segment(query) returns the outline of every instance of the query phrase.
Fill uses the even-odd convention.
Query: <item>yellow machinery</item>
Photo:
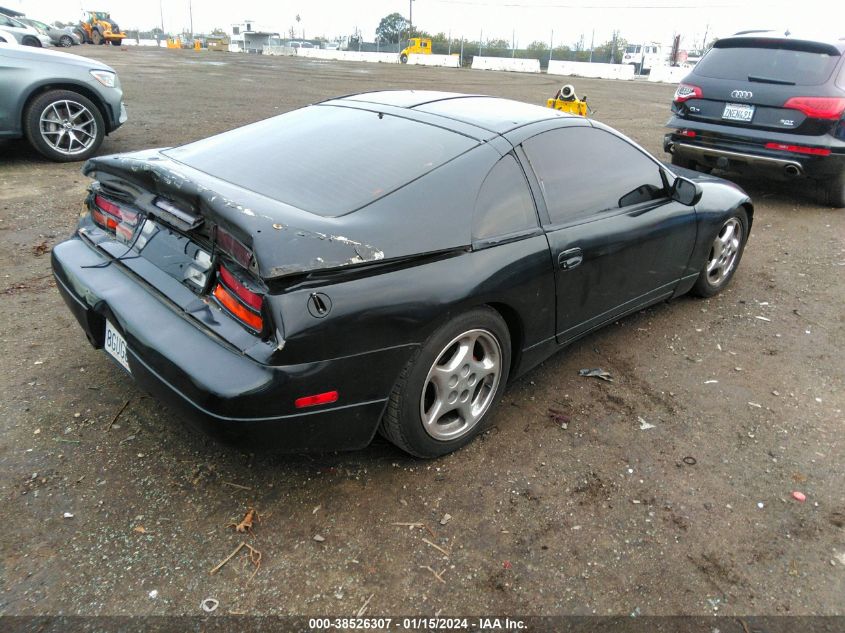
[[[571,84],[566,84],[559,90],[553,98],[547,100],[547,107],[584,117],[588,116],[587,96],[580,100],[576,94],[574,88]]]
[[[83,20],[75,27],[75,31],[85,43],[98,44],[111,44],[117,46],[121,44],[126,35],[110,17],[109,12],[97,11],[85,11],[83,14]]]
[[[403,64],[407,63],[409,54],[431,54],[431,48],[432,42],[430,38],[411,38],[409,41],[409,45],[400,52],[400,60]]]

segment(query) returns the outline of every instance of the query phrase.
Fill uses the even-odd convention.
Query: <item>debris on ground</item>
[[[202,601],[200,605],[202,610],[207,613],[212,613],[217,609],[219,605],[219,601],[213,598],[207,598]]]
[[[45,240],[38,244],[32,247],[32,253],[37,257],[39,257],[49,252],[50,252],[51,248],[48,243],[48,240]]]
[[[254,507],[249,507],[243,519],[240,523],[232,523],[227,527],[234,527],[236,532],[241,533],[245,533],[252,532],[254,521],[259,521],[260,517]]]
[[[313,538],[313,540],[319,543],[325,542],[326,538],[319,534],[315,534],[312,538]]]
[[[219,571],[224,566],[236,555],[244,548],[247,548],[250,562],[255,566],[255,569],[247,582],[251,581],[257,573],[260,568],[262,555],[260,551],[254,548],[245,542],[241,542],[230,554],[210,571],[209,574],[213,575]]]
[[[652,429],[657,427],[653,424],[648,423],[645,419],[640,416],[637,418],[640,423],[639,430],[647,430]]]
[[[65,519],[72,519],[74,518],[74,514],[69,512],[64,512],[63,517]]]
[[[363,616],[370,602],[374,596],[374,594],[371,594],[364,603],[359,609],[356,614],[356,617],[360,617]]]
[[[446,582],[442,576],[447,570],[445,569],[439,573],[435,571],[432,567],[425,565],[420,568],[428,570],[440,583],[446,584]]]
[[[422,541],[428,545],[436,549],[446,556],[447,558],[451,556],[451,552],[450,552],[442,547],[423,537]]]
[[[692,466],[697,464],[697,459],[691,456],[686,456],[681,459],[682,460],[684,464]]]
[[[561,411],[556,409],[550,408],[548,410],[548,417],[554,422],[559,425],[564,430],[568,429],[568,424],[571,420],[569,416]]]
[[[611,374],[600,368],[587,368],[579,370],[579,375],[583,377],[594,377],[609,382],[614,382]]]
[[[806,495],[803,493],[799,491],[793,491],[792,493],[792,497],[796,500],[803,503],[806,499]]]
[[[447,525],[452,518],[451,514],[446,513],[441,519],[439,524],[444,526]]]
[[[156,590],[151,590],[148,594],[149,598],[152,599],[156,599],[158,596],[158,591]]]

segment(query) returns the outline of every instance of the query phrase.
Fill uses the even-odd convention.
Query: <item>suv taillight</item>
[[[252,291],[222,264],[219,269],[218,282],[213,290],[212,294],[219,304],[238,320],[249,328],[260,334],[263,329],[263,319],[261,314],[263,303],[263,295]]]
[[[689,84],[680,83],[676,89],[673,99],[676,103],[681,103],[693,98],[701,98],[703,94],[702,90],[700,87]]]
[[[139,213],[125,208],[112,201],[108,200],[99,194],[95,194],[91,211],[92,218],[97,225],[106,230],[113,233],[124,242],[130,241],[138,224]]]
[[[810,118],[825,119],[829,119],[833,120],[841,117],[845,111],[845,98],[833,97],[792,97],[786,101],[783,107],[790,109],[795,109],[803,113]]]

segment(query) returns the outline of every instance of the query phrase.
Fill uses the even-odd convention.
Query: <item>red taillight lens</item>
[[[245,268],[249,268],[252,262],[253,256],[252,252],[236,238],[224,229],[218,227],[216,233],[216,238],[219,248],[233,257],[235,261]]]
[[[294,404],[296,408],[305,408],[324,404],[335,403],[338,399],[338,391],[330,391],[319,394],[297,398]]]
[[[819,148],[785,144],[781,143],[769,142],[764,146],[768,149],[798,153],[810,155],[827,156],[831,154],[831,150],[828,148]]]
[[[229,271],[222,264],[219,271],[219,282],[214,289],[212,294],[222,306],[243,323],[257,332],[261,332],[263,328],[263,319],[261,315],[261,311],[263,304],[263,296],[250,290]]]
[[[673,100],[678,103],[681,103],[693,98],[701,98],[703,94],[700,87],[688,84],[680,83],[675,92]]]
[[[784,108],[799,110],[808,117],[822,119],[837,119],[841,117],[845,111],[845,98],[831,97],[792,97],[784,104]]]
[[[225,267],[220,266],[220,274],[221,278],[226,285],[230,289],[245,303],[257,311],[260,311],[263,303],[263,297],[259,294],[252,292],[237,279],[233,274],[228,271]]]
[[[695,131],[687,129],[680,129],[682,130],[678,130],[678,134],[681,136],[688,138],[694,138],[698,135]]]
[[[125,241],[129,241],[134,233],[136,227],[138,223],[138,213],[122,207],[98,194],[94,195],[94,206],[91,210],[92,219],[100,226],[105,229],[110,230]]]

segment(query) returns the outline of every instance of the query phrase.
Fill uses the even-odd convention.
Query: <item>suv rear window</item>
[[[787,85],[821,85],[829,79],[840,58],[835,48],[822,44],[807,42],[745,38],[737,38],[729,41],[718,42],[695,66],[694,74],[711,78],[747,81],[757,78]]]
[[[360,208],[442,165],[478,144],[472,139],[444,129],[395,116],[345,107],[311,106],[163,152],[173,159],[220,179],[312,213],[328,217],[341,215]]]

